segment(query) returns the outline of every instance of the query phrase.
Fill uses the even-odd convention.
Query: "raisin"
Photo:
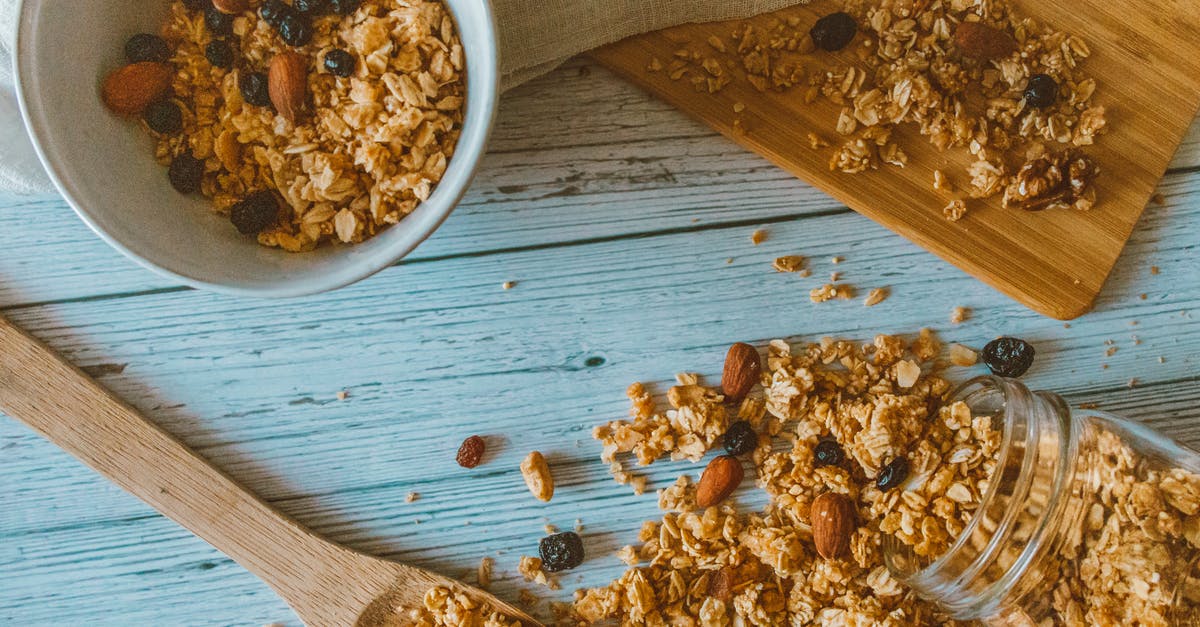
[[[839,443],[835,440],[830,438],[820,440],[814,448],[814,467],[831,466],[836,466],[841,464],[845,458],[845,454]]]
[[[908,476],[909,468],[907,457],[901,456],[895,459],[884,467],[877,476],[875,482],[877,487],[881,490],[886,491],[896,487],[903,483]]]
[[[262,20],[270,26],[274,28],[278,28],[279,23],[283,16],[293,9],[279,0],[265,0],[259,9],[259,14]]]
[[[151,62],[166,62],[169,58],[171,53],[168,44],[160,37],[146,33],[139,33],[131,37],[125,44],[124,52],[127,60],[131,63],[150,61]]]
[[[847,46],[857,33],[857,25],[853,17],[844,12],[837,12],[825,16],[819,19],[810,30],[810,36],[815,46],[826,51],[835,51],[840,50]]]
[[[165,135],[172,135],[182,130],[182,115],[179,106],[170,100],[159,100],[149,105],[143,113],[143,118],[147,124],[154,132]]]
[[[233,32],[233,16],[223,13],[210,4],[204,11],[204,21],[207,28],[213,35],[220,36],[230,36]]]
[[[214,39],[207,44],[205,48],[205,55],[208,61],[215,67],[223,69],[229,69],[233,66],[234,60],[234,55],[229,43],[221,39]]]
[[[196,158],[189,152],[184,152],[174,158],[168,169],[168,177],[171,184],[177,191],[183,194],[188,194],[199,191],[204,169],[204,162]]]
[[[244,101],[255,106],[265,107],[271,104],[269,92],[269,83],[267,75],[261,72],[248,72],[243,74],[239,78],[239,90]]]
[[[326,53],[324,57],[324,66],[330,73],[343,78],[348,77],[354,72],[355,66],[355,60],[353,55],[345,50],[339,49],[334,49]]]
[[[257,234],[278,222],[279,205],[273,192],[266,190],[262,190],[251,194],[230,208],[230,219],[239,232],[245,235]]]
[[[326,9],[327,4],[326,0],[293,0],[293,8],[302,13],[317,14]]]
[[[982,350],[981,357],[985,365],[997,376],[1014,378],[1023,375],[1033,363],[1035,352],[1033,346],[1021,339],[1010,337],[1000,337],[986,344]]]
[[[340,15],[347,15],[355,11],[361,3],[361,0],[329,0],[330,6],[334,12]]]
[[[539,544],[539,553],[544,571],[552,573],[575,568],[584,561],[584,552],[582,540],[576,532],[567,531],[542,538]]]
[[[1026,104],[1032,108],[1043,109],[1051,106],[1058,100],[1059,86],[1055,79],[1046,74],[1035,74],[1028,79],[1026,87],[1023,93]]]
[[[277,27],[280,36],[289,46],[300,47],[310,42],[312,38],[312,31],[310,19],[305,15],[293,10],[283,15],[280,20]]]
[[[757,434],[751,426],[749,422],[742,420],[734,423],[726,430],[724,437],[724,446],[726,450],[730,455],[737,456],[746,454],[752,451],[756,448],[758,440]]]
[[[481,462],[486,449],[486,442],[479,435],[474,435],[465,439],[462,443],[458,451],[456,458],[457,463],[462,467],[467,468],[476,468]]]

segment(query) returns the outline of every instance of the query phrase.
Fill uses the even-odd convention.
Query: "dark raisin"
[[[179,132],[182,128],[182,115],[179,106],[171,100],[164,99],[151,103],[143,113],[143,118],[151,129],[157,133],[171,135]]]
[[[211,0],[183,0],[183,3],[186,8],[190,10],[197,11],[203,10],[209,6],[211,6]]]
[[[1019,377],[1025,373],[1033,363],[1035,352],[1033,346],[1021,339],[1010,337],[1000,337],[990,342],[984,346],[981,356],[984,363],[995,375],[1003,377]]]
[[[261,72],[245,72],[239,78],[239,90],[244,101],[255,106],[265,107],[271,104],[269,92],[269,83],[267,75]]]
[[[149,61],[154,62],[165,62],[170,58],[171,52],[166,41],[156,35],[145,33],[139,33],[131,37],[125,44],[124,52],[127,60],[132,63]]]
[[[171,184],[179,193],[188,194],[199,191],[204,169],[204,162],[195,158],[189,151],[174,157],[168,169],[168,176]]]
[[[274,28],[277,28],[280,20],[291,8],[280,0],[265,0],[259,9],[259,15],[267,24]]]
[[[1053,77],[1046,74],[1035,74],[1029,78],[1023,95],[1028,106],[1039,109],[1043,109],[1052,106],[1058,100],[1059,86]]]
[[[278,26],[278,31],[281,38],[290,46],[297,47],[307,44],[312,39],[312,32],[311,23],[308,17],[296,11],[291,11],[281,16]]]
[[[875,482],[878,489],[885,491],[889,490],[898,486],[906,480],[909,470],[909,464],[906,457],[900,456],[895,459],[884,467],[877,476]]]
[[[347,15],[355,11],[361,3],[361,0],[329,0],[330,8],[336,13],[340,15]]]
[[[229,69],[233,66],[234,60],[234,54],[229,43],[222,39],[214,39],[207,44],[205,48],[205,55],[208,61],[215,67],[223,69]]]
[[[814,467],[831,466],[836,466],[842,464],[845,458],[845,454],[843,449],[835,439],[829,438],[820,440],[814,448]]]
[[[539,551],[543,570],[552,573],[575,568],[584,561],[584,551],[581,538],[577,533],[569,531],[552,535],[542,538],[539,544]]]
[[[827,51],[835,51],[840,50],[848,45],[857,32],[857,25],[853,17],[844,12],[836,12],[818,19],[810,31],[810,36],[815,46]]]
[[[324,66],[330,73],[340,77],[349,77],[354,71],[356,65],[354,56],[345,50],[339,49],[334,49],[326,53],[324,59]]]
[[[465,468],[474,468],[479,465],[486,450],[486,442],[479,435],[474,435],[465,439],[462,443],[457,453],[456,460],[459,465]]]
[[[210,4],[204,11],[204,21],[207,28],[213,35],[220,36],[228,36],[232,35],[233,27],[233,16],[223,13]]]
[[[323,11],[327,8],[327,4],[326,0],[293,0],[292,7],[301,13],[317,14]]]
[[[264,190],[251,194],[231,207],[230,214],[230,219],[239,232],[246,235],[257,234],[278,221],[279,205],[273,192]]]
[[[757,434],[752,427],[749,422],[742,420],[734,423],[726,430],[724,437],[724,446],[726,450],[730,455],[737,456],[746,454],[752,451],[757,447],[758,439]]]

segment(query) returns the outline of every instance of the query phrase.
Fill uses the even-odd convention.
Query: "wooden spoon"
[[[271,586],[309,626],[319,627],[372,626],[403,623],[396,607],[421,607],[425,592],[438,585],[464,594],[529,625],[540,625],[527,615],[487,593],[420,569],[366,555],[322,539],[262,501],[41,343],[0,316],[0,410],[21,421],[104,476],[222,551]]]

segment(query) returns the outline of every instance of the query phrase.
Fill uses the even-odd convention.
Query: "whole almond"
[[[983,61],[987,61],[1007,56],[1011,54],[1017,50],[1017,43],[1008,33],[978,22],[961,22],[954,32],[954,41],[964,55]]]
[[[268,71],[268,90],[271,101],[277,112],[290,122],[294,123],[304,105],[307,94],[307,78],[308,62],[305,57],[297,53],[288,51],[276,55],[271,61]]]
[[[732,596],[732,591],[735,585],[733,570],[731,566],[726,566],[712,573],[709,580],[706,591],[708,596],[715,598],[724,602],[728,602]]]
[[[241,13],[247,10],[248,6],[247,0],[212,0],[213,6],[219,11],[226,14],[233,15]]]
[[[751,345],[739,342],[732,345],[729,349],[725,359],[722,377],[722,392],[729,400],[740,401],[759,380],[761,373],[761,361],[757,350]]]
[[[526,484],[531,493],[538,499],[544,502],[548,502],[552,499],[554,491],[554,482],[547,463],[543,455],[537,451],[533,451],[521,462],[520,469]]]
[[[101,87],[102,100],[108,109],[120,115],[135,115],[141,113],[148,105],[162,97],[171,86],[172,67],[164,63],[152,62],[139,62],[124,66],[110,73],[103,81]]]
[[[834,492],[827,492],[818,496],[812,503],[810,512],[812,535],[817,552],[826,559],[834,559],[848,552],[851,538],[857,526],[855,506],[848,496]]]
[[[713,459],[704,470],[697,486],[696,497],[697,505],[701,508],[706,508],[717,504],[726,499],[740,484],[744,477],[744,471],[740,461],[735,456],[723,455]]]

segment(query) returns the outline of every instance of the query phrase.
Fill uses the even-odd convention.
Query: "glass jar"
[[[909,547],[894,539],[885,539],[885,560],[892,574],[954,618],[994,625],[1200,625],[1200,454],[1140,424],[1103,412],[1070,408],[1061,397],[1049,392],[1032,392],[1017,380],[981,376],[960,386],[951,401],[964,401],[976,416],[988,416],[1004,436],[995,468],[972,519],[947,551],[934,559],[917,557]]]

